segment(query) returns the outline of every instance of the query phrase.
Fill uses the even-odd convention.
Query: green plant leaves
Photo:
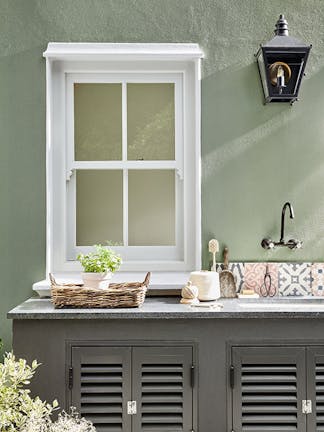
[[[22,430],[22,429],[29,418],[37,419],[41,419],[45,417],[49,417],[55,406],[42,401],[37,397],[32,399],[30,395],[30,390],[25,388],[29,383],[39,365],[35,360],[30,367],[24,359],[16,360],[15,356],[11,353],[6,353],[4,357],[4,362],[0,364],[0,431],[15,432]]]
[[[80,253],[77,257],[77,259],[81,264],[85,272],[94,273],[99,273],[114,272],[119,269],[122,262],[121,257],[111,249],[103,246],[99,244],[100,245],[94,245],[95,251],[85,255]]]
[[[15,356],[11,353],[5,354],[3,363],[0,363],[0,432],[96,432],[92,423],[80,417],[76,411],[72,408],[70,414],[63,412],[59,415],[56,421],[52,423],[51,416],[54,409],[58,407],[58,402],[55,400],[50,404],[43,402],[39,397],[31,398],[29,389],[24,387],[30,383],[30,382],[40,364],[35,359],[30,367],[24,359],[16,360]]]

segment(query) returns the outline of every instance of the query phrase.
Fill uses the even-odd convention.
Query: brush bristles
[[[219,244],[217,240],[215,239],[213,239],[209,241],[209,252],[211,253],[215,253],[219,252]]]

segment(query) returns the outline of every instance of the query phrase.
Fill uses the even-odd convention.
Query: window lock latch
[[[180,181],[182,181],[184,178],[183,169],[182,167],[178,167],[176,170],[177,175]]]
[[[71,169],[67,169],[66,174],[66,181],[68,182],[70,181],[72,176],[73,176],[75,169],[73,168]]]

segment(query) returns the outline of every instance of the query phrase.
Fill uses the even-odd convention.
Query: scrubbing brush
[[[209,245],[209,252],[212,253],[213,259],[213,263],[211,268],[211,272],[212,271],[216,272],[216,253],[219,252],[219,244],[217,240],[215,239],[211,239],[209,242],[208,247]]]

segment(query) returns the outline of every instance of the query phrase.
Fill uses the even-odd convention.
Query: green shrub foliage
[[[24,359],[16,360],[15,356],[11,353],[6,353],[4,357],[3,363],[0,363],[0,432],[95,432],[96,430],[92,423],[82,418],[72,408],[70,414],[63,412],[58,415],[58,419],[54,422],[51,419],[51,415],[58,406],[58,402],[55,399],[51,404],[44,402],[38,397],[32,398],[28,386],[39,364],[35,359],[30,367]]]

